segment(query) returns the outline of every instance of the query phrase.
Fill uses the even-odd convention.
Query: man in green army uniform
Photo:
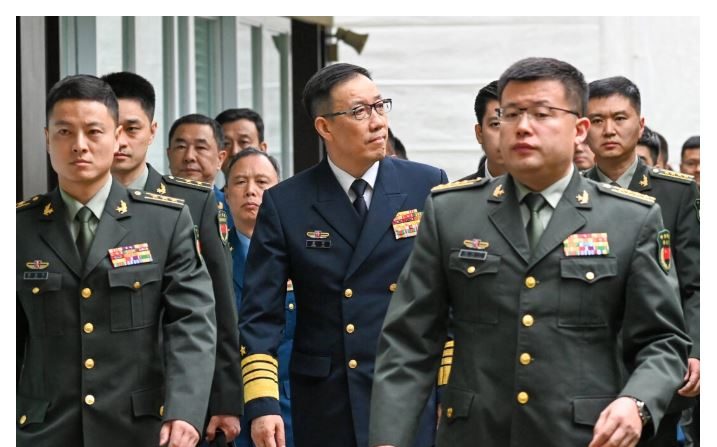
[[[402,272],[379,341],[371,405],[370,446],[407,446],[438,367],[450,309],[455,343],[451,375],[442,395],[443,414],[437,437],[437,446],[635,446],[641,435],[651,437],[684,373],[689,340],[685,333],[674,270],[670,268],[670,245],[658,207],[650,197],[584,179],[572,164],[574,146],[585,139],[590,122],[584,116],[588,91],[582,74],[571,65],[554,59],[528,58],[513,64],[499,79],[501,151],[509,174],[492,180],[476,179],[435,188],[427,201],[414,250]]]
[[[240,365],[239,340],[232,277],[231,256],[228,243],[229,232],[227,211],[216,199],[211,184],[169,175],[162,175],[146,161],[148,149],[156,133],[157,123],[154,119],[155,93],[151,83],[139,75],[129,72],[119,72],[106,75],[101,78],[111,86],[119,101],[119,117],[123,130],[119,143],[119,149],[115,155],[112,170],[112,176],[127,188],[144,190],[152,193],[183,199],[196,226],[201,253],[211,277],[216,304],[217,336],[216,364],[209,404],[209,418],[206,435],[208,441],[214,441],[217,429],[221,429],[229,443],[238,435],[240,428],[239,417],[243,411],[243,391]]]
[[[700,294],[700,248],[699,193],[697,185],[692,176],[646,165],[636,154],[636,147],[644,128],[644,119],[641,115],[641,97],[638,87],[626,77],[617,76],[590,82],[589,89],[588,116],[591,123],[587,140],[595,155],[596,166],[586,173],[586,177],[599,182],[610,183],[654,197],[660,206],[665,227],[670,233],[674,266],[678,278],[681,301],[687,330],[693,342],[688,361],[688,370],[666,415],[656,436],[648,444],[655,447],[677,447],[677,426],[683,409],[691,408],[700,390],[700,338],[699,334]]]
[[[109,85],[94,76],[78,75],[63,79],[48,92],[46,136],[51,163],[58,176],[59,188],[45,195],[39,195],[17,204],[16,304],[17,320],[17,421],[16,442],[18,446],[109,446],[164,445],[192,447],[198,442],[206,412],[215,360],[216,326],[210,278],[198,252],[190,214],[181,200],[127,189],[111,178],[110,171],[120,132],[117,100]]]

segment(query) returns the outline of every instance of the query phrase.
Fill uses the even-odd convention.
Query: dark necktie
[[[357,197],[353,202],[353,206],[359,217],[359,221],[363,223],[368,210],[364,196],[365,191],[368,185],[368,183],[364,180],[359,178],[354,181],[351,186],[351,190],[355,193]]]
[[[611,180],[610,185],[617,187],[621,187],[620,184],[619,185],[616,181],[612,181]]]
[[[523,200],[530,210],[530,217],[526,228],[529,244],[532,252],[538,244],[544,229],[538,213],[544,208],[547,203],[542,195],[538,193],[530,193],[525,196]]]
[[[79,223],[79,231],[76,240],[76,244],[83,263],[89,252],[93,237],[93,233],[90,229],[90,222],[93,216],[93,214],[90,209],[86,207],[82,207],[75,216],[75,218]]]

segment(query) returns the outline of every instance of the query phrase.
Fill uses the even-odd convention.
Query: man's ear
[[[576,135],[575,139],[574,144],[575,145],[585,142],[587,137],[590,124],[590,120],[586,117],[581,117],[576,122]]]
[[[319,116],[314,119],[314,126],[317,132],[325,141],[329,141],[332,139],[331,124],[327,118]]]
[[[151,145],[156,135],[157,127],[158,129],[158,124],[156,121],[152,121],[150,128],[151,136],[149,141],[149,145]]]
[[[482,145],[483,143],[483,136],[482,127],[480,123],[476,123],[474,126],[475,135],[478,142]]]

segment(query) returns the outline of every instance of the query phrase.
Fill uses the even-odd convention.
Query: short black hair
[[[482,125],[482,121],[485,115],[487,103],[492,100],[499,101],[498,92],[498,82],[496,79],[480,89],[475,99],[474,106],[474,110],[478,124]]]
[[[668,161],[669,155],[669,148],[668,143],[665,137],[657,131],[653,130],[653,133],[656,134],[660,141],[660,153],[664,158],[665,163],[669,162]]]
[[[169,144],[171,145],[172,138],[177,128],[182,125],[187,124],[194,124],[207,125],[212,128],[214,137],[217,144],[217,149],[220,151],[224,150],[224,134],[221,125],[213,119],[207,116],[200,114],[190,114],[181,117],[174,121],[169,132]]]
[[[46,102],[46,126],[49,122],[49,118],[56,103],[65,100],[84,100],[100,102],[106,106],[116,125],[119,121],[119,109],[117,99],[111,87],[104,81],[96,76],[80,74],[68,76],[54,84],[47,95]]]
[[[390,127],[389,126],[388,133],[388,140],[392,147],[395,155],[399,158],[406,160],[408,159],[405,147],[399,138],[395,136]]]
[[[222,111],[215,119],[221,125],[243,119],[251,121],[255,124],[258,134],[259,142],[265,142],[264,129],[264,123],[260,114],[253,110],[248,108],[233,108]]]
[[[652,164],[656,164],[659,156],[661,143],[659,138],[656,133],[649,128],[650,127],[645,126],[642,135],[639,139],[637,143],[638,145],[642,145],[648,148],[652,159]]]
[[[510,81],[527,82],[545,80],[553,80],[558,81],[564,86],[566,99],[571,102],[577,113],[581,116],[585,116],[587,101],[587,86],[583,74],[577,68],[566,62],[551,58],[530,57],[517,61],[503,73],[498,81],[498,95],[500,99],[506,86]]]
[[[683,143],[681,151],[681,158],[685,157],[684,156],[685,151],[689,149],[699,149],[700,147],[700,137],[699,135],[695,135],[690,137]]]
[[[321,113],[328,113],[331,107],[330,102],[331,98],[330,94],[332,89],[337,85],[357,76],[362,75],[370,79],[372,79],[368,70],[356,65],[345,63],[337,63],[323,68],[316,72],[309,80],[304,88],[302,101],[305,109],[312,119],[316,118]]]
[[[135,73],[125,71],[123,72],[116,72],[104,75],[101,79],[108,83],[111,87],[118,99],[129,99],[138,101],[150,121],[154,120],[155,104],[156,98],[155,91],[151,83],[143,77]]]
[[[600,98],[606,98],[615,95],[619,95],[628,99],[638,115],[641,113],[641,97],[639,89],[631,80],[623,76],[616,76],[592,81],[589,85],[589,99]]]
[[[281,179],[280,174],[280,168],[278,162],[274,157],[259,149],[254,147],[249,147],[240,151],[231,157],[228,164],[226,174],[228,180],[232,167],[241,159],[248,156],[254,155],[259,156],[263,156],[268,159],[271,164],[275,170],[277,175],[277,179]]]

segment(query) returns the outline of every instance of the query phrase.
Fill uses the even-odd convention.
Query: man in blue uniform
[[[304,88],[304,104],[327,148],[327,157],[317,165],[265,191],[248,256],[239,325],[245,352],[242,363],[245,391],[245,415],[251,422],[252,439],[260,446],[283,445],[284,434],[280,413],[276,356],[284,327],[285,281],[291,277],[299,309],[290,367],[293,433],[297,447],[320,446],[367,447],[369,403],[377,338],[399,272],[412,248],[424,201],[431,187],[446,181],[444,171],[414,162],[384,157],[391,100],[383,97],[365,69],[349,64],[335,64],[318,71]],[[428,409],[418,433],[419,446],[432,446],[435,423],[435,405]]]
[[[266,153],[250,146],[231,157],[226,167],[227,181],[225,189],[226,197],[234,214],[235,227],[231,229],[229,238],[232,248],[234,272],[234,285],[237,309],[241,309],[246,259],[252,235],[254,231],[258,212],[264,191],[279,182],[279,166],[277,161]],[[296,317],[296,304],[291,281],[288,282],[285,306],[286,324],[282,340],[278,349],[279,371],[279,388],[281,411],[285,429],[287,447],[294,447],[291,423],[290,388],[288,367],[292,348]],[[248,421],[245,419],[242,424],[242,431],[237,443],[238,447],[252,446]]]

